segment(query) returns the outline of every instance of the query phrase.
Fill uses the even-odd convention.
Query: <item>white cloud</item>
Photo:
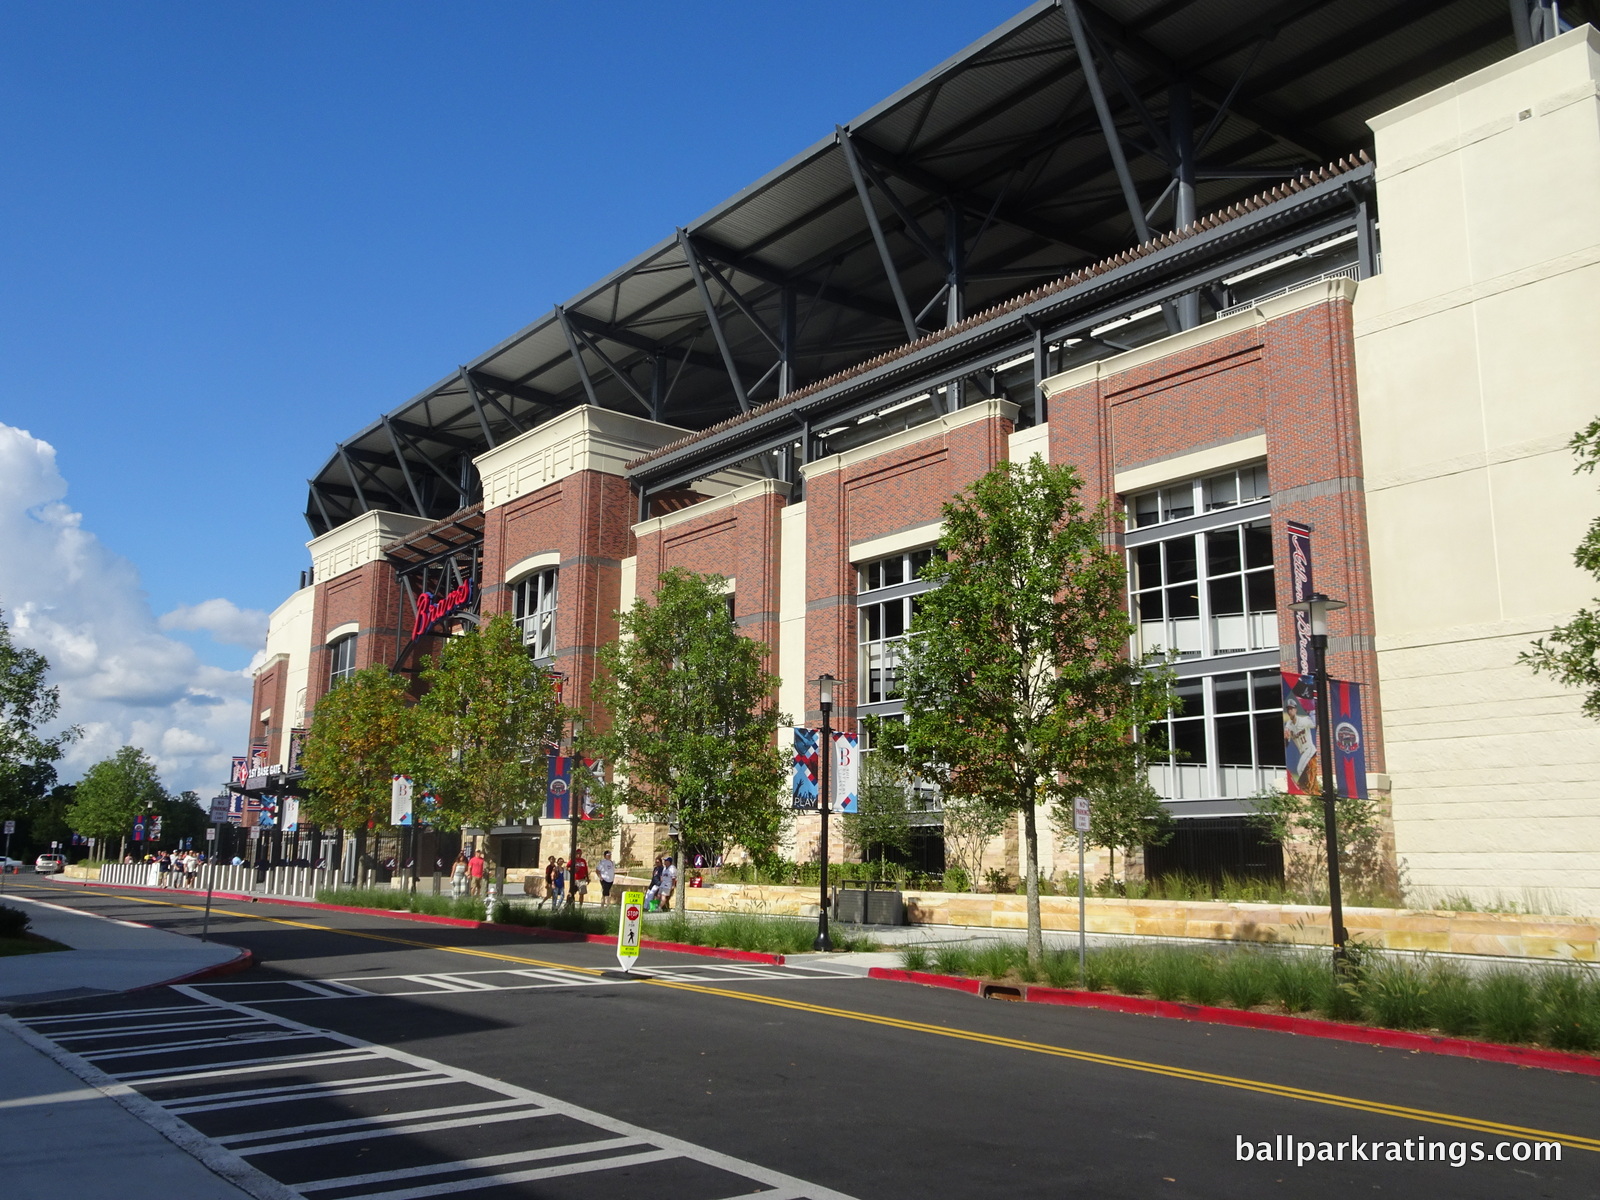
[[[217,641],[249,646],[260,645],[266,617],[221,598],[178,609],[156,621],[134,565],[82,528],[82,515],[63,502],[68,488],[57,468],[54,448],[22,430],[0,423],[0,606],[17,642],[42,652],[51,662],[50,681],[60,687],[63,724],[80,724],[85,735],[70,748],[59,770],[68,782],[124,744],[138,745],[153,756],[169,789],[213,793],[226,776],[229,758],[246,734],[251,676],[203,664],[190,646],[161,632],[163,628],[206,630]]]
[[[161,616],[157,624],[164,630],[205,631],[215,642],[256,650],[264,644],[268,627],[268,614],[260,610],[240,608],[226,598],[212,598],[195,605],[181,606]]]

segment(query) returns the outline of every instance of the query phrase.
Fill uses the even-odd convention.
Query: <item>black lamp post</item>
[[[1313,593],[1310,599],[1289,605],[1292,611],[1307,612],[1311,627],[1312,667],[1316,682],[1316,692],[1318,751],[1322,768],[1322,790],[1330,898],[1331,935],[1336,969],[1342,969],[1346,959],[1347,931],[1344,927],[1338,861],[1338,835],[1336,819],[1336,778],[1327,664],[1327,613],[1347,607],[1343,601],[1331,599],[1322,593]]]
[[[831,732],[830,719],[833,702],[834,676],[824,673],[818,680],[821,727],[819,751],[819,811],[821,820],[819,849],[820,865],[820,892],[818,932],[812,949],[821,952],[832,950],[828,927],[829,892],[828,879],[828,820],[831,803]]]

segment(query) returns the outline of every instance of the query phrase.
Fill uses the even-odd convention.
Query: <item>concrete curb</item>
[[[975,978],[924,973],[892,968],[871,968],[867,977],[947,988],[979,996],[1102,1010],[1256,1029],[1405,1050],[1600,1076],[1600,1057],[1538,1048],[1512,1046],[1444,1036],[1356,1025],[1319,1019],[1032,985],[1013,986],[988,984]]]
[[[238,973],[255,966],[255,955],[248,949],[240,948],[232,959],[225,962],[196,970],[161,982],[141,985],[127,990],[132,991],[142,991],[183,984],[194,983]]]
[[[337,905],[291,898],[267,897],[228,892],[211,892],[213,899],[278,904],[320,910],[379,916],[454,927],[514,933],[537,940],[610,944],[615,940],[612,935],[590,934],[509,923],[497,923],[396,910]],[[784,965],[785,955],[641,939],[641,948],[768,965]],[[83,887],[98,887],[153,891],[191,896],[198,894],[190,889],[152,888],[143,885],[105,884],[88,881],[71,881]]]

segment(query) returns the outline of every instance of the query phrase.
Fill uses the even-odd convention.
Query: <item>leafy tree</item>
[[[547,782],[547,755],[560,741],[571,712],[559,702],[551,673],[533,663],[510,615],[500,614],[473,631],[447,639],[438,657],[426,660],[421,676],[429,688],[416,705],[416,774],[432,785],[440,801],[437,822],[447,828],[517,824],[537,817]],[[498,860],[491,841],[491,860]]]
[[[891,852],[898,854],[908,853],[912,845],[914,801],[913,782],[897,769],[897,764],[883,755],[869,753],[862,756],[856,813],[844,815],[841,822],[846,843],[864,856],[876,850],[881,864]]]
[[[55,765],[66,747],[80,735],[77,726],[48,736],[39,733],[59,714],[59,690],[44,683],[49,667],[48,660],[35,650],[17,646],[0,612],[0,815],[12,818],[26,816],[26,809],[47,794],[56,780]]]
[[[906,758],[918,775],[937,781],[948,798],[969,798],[1006,814],[1020,813],[1025,854],[1029,958],[1036,963],[1043,954],[1039,907],[1037,811],[1044,806],[1069,815],[1073,798],[1118,776],[1138,754],[1134,736],[1165,710],[1168,675],[1128,660],[1131,624],[1124,605],[1124,559],[1109,542],[1112,526],[1108,506],[1086,507],[1081,497],[1082,479],[1071,466],[1046,464],[1036,455],[1028,464],[1001,463],[944,507],[943,561],[934,561],[923,573],[939,586],[920,597],[900,674],[908,715]]]
[[[165,796],[154,806],[153,811],[162,817],[161,845],[171,848],[181,847],[185,838],[190,839],[194,848],[203,850],[205,829],[208,823],[208,810],[197,793],[190,789],[177,794]]]
[[[1600,609],[1585,608],[1579,610],[1569,622],[1555,628],[1547,637],[1534,640],[1532,649],[1521,654],[1518,659],[1535,672],[1548,674],[1567,687],[1584,689],[1583,713],[1591,719],[1600,720]],[[1573,436],[1568,445],[1578,460],[1574,473],[1592,473],[1600,462],[1600,417]],[[1573,561],[1581,569],[1600,579],[1600,518],[1595,518],[1573,553]]]
[[[308,793],[301,808],[307,821],[364,832],[369,823],[388,823],[392,776],[411,770],[414,757],[412,713],[408,698],[408,681],[376,663],[339,682],[316,704],[302,753]]]
[[[153,763],[143,751],[133,746],[123,746],[114,756],[94,764],[77,784],[73,801],[67,815],[73,829],[82,834],[94,837],[105,847],[113,837],[123,839],[123,854],[133,825],[139,816],[157,811],[167,797]]]
[[[1163,845],[1175,835],[1175,821],[1150,783],[1143,762],[1131,760],[1127,769],[1090,787],[1086,793],[1090,799],[1090,828],[1087,836],[1088,842],[1112,852],[1108,876],[1114,875],[1115,853],[1120,850],[1127,856],[1143,845]]]
[[[599,697],[609,715],[611,727],[588,734],[585,744],[615,767],[616,779],[602,790],[602,804],[627,804],[631,811],[675,826],[680,880],[675,904],[680,913],[686,908],[685,847],[707,847],[725,853],[740,844],[756,856],[775,847],[787,815],[780,799],[789,763],[776,745],[776,730],[789,721],[773,704],[778,680],[764,669],[769,647],[740,633],[728,617],[724,578],[674,569],[660,576],[654,599],[639,598],[620,618],[622,637],[600,651],[606,674],[599,682]]]
[[[1266,835],[1282,844],[1286,887],[1309,903],[1328,903],[1325,804],[1320,796],[1295,795],[1269,788],[1246,800],[1255,821]],[[1382,846],[1382,831],[1378,804],[1371,799],[1339,795],[1335,802],[1341,880],[1351,896],[1398,904],[1403,892],[1397,868]]]
[[[947,861],[952,860],[965,876],[969,887],[976,887],[975,882],[983,877],[982,864],[985,850],[992,839],[1002,833],[1008,820],[1008,814],[1004,808],[987,803],[983,798],[960,794],[948,794],[943,797],[942,806],[943,836]]]

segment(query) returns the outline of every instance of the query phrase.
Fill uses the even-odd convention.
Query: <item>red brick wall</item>
[[[857,659],[856,578],[849,554],[850,545],[939,520],[943,504],[1005,458],[1013,422],[1001,417],[977,420],[948,431],[931,432],[928,437],[847,467],[808,477],[806,486],[807,574],[807,619],[805,676],[809,681],[828,671],[837,678],[834,727],[854,731]],[[819,724],[820,711],[807,710],[805,722]],[[808,688],[808,705],[815,691]]]
[[[356,657],[357,669],[378,663],[391,667],[401,646],[397,633],[400,617],[401,591],[392,566],[384,559],[344,573],[315,585],[312,627],[312,647],[307,684],[307,719],[329,685],[330,657],[325,644],[328,632],[353,620],[359,627]]]
[[[286,740],[288,723],[292,715],[287,710],[287,689],[288,661],[285,656],[278,656],[254,678],[247,745],[254,745],[265,739],[268,743],[268,763],[282,762],[287,748]],[[270,717],[264,725],[260,719],[261,713],[270,710]]]
[[[1076,464],[1085,474],[1089,495],[1110,497],[1114,473],[1257,434],[1265,435],[1272,499],[1279,614],[1291,599],[1286,559],[1286,521],[1312,524],[1314,573],[1317,590],[1347,601],[1350,607],[1330,617],[1330,673],[1363,684],[1370,771],[1384,770],[1372,611],[1350,307],[1344,300],[1316,305],[1050,396],[1051,460]],[[1279,642],[1290,646],[1292,626],[1280,615]],[[1293,670],[1292,647],[1283,664]]]

